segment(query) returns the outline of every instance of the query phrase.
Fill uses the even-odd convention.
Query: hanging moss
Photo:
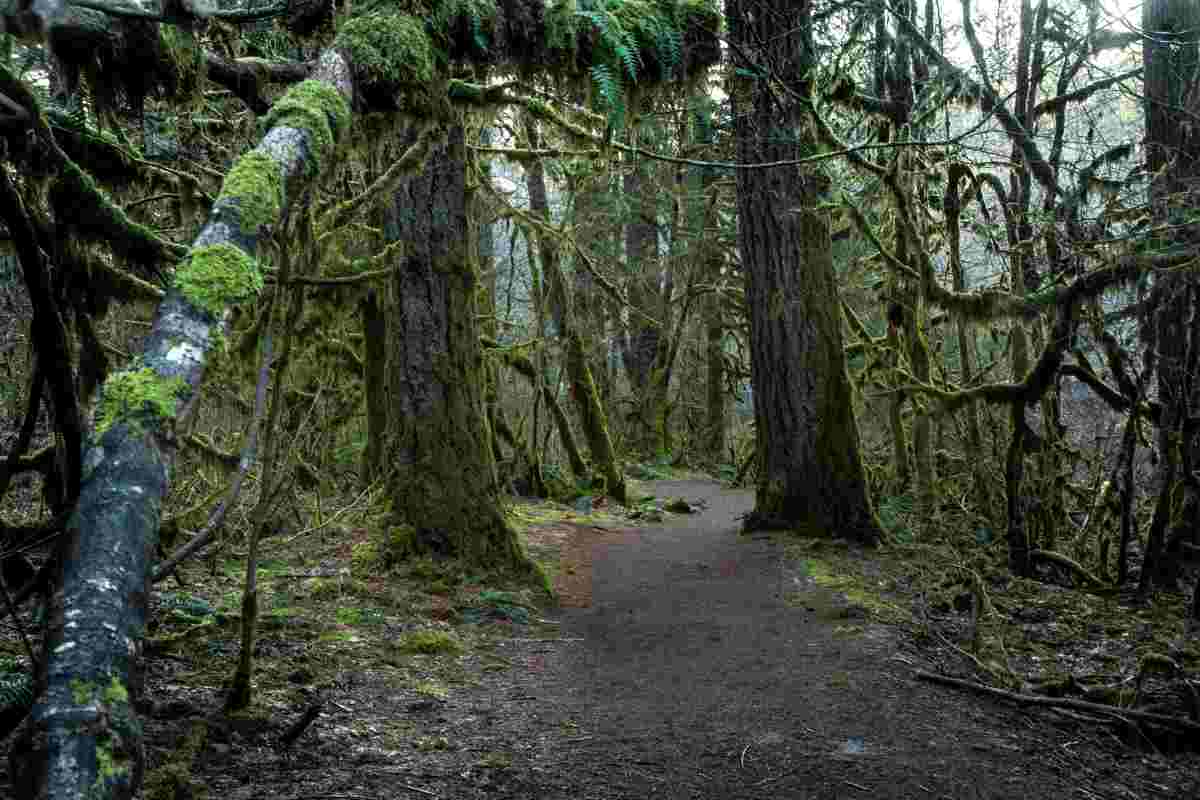
[[[240,226],[243,233],[251,235],[256,233],[260,227],[276,221],[280,218],[283,199],[283,181],[278,163],[267,154],[254,150],[240,157],[226,176],[219,196],[235,200],[240,214]]]
[[[274,102],[263,123],[265,130],[279,125],[292,127],[306,131],[310,138],[311,157],[310,174],[318,174],[335,150],[337,144],[344,141],[351,122],[351,111],[348,103],[341,93],[328,84],[313,80],[305,80],[291,87],[281,98]]]
[[[57,178],[51,185],[48,199],[55,214],[55,219],[64,232],[69,232],[85,242],[104,243],[117,257],[149,269],[156,269],[170,255],[174,245],[160,237],[148,227],[131,219],[96,183],[93,177],[84,171],[75,163],[67,161],[61,165]]]
[[[183,27],[170,25],[157,26],[161,43],[162,62],[159,67],[164,76],[169,95],[177,99],[183,99],[191,96],[199,89],[205,70],[204,53],[193,32]]]
[[[254,259],[237,247],[227,242],[194,248],[175,273],[174,284],[188,301],[216,316],[222,314],[229,305],[247,300],[257,295],[263,287],[263,278]]]

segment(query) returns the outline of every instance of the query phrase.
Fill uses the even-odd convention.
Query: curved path
[[[531,796],[605,800],[620,798],[1005,798],[1183,797],[1167,787],[1155,788],[1155,777],[1137,754],[1115,743],[1105,748],[1084,737],[1073,720],[1058,730],[1043,716],[1032,716],[983,699],[920,683],[911,678],[914,660],[891,629],[865,624],[862,615],[805,579],[769,539],[738,536],[738,518],[753,507],[753,494],[705,482],[656,482],[650,486],[660,496],[682,496],[706,506],[704,512],[671,524],[615,534],[594,533],[591,545],[591,607],[563,610],[563,636],[577,641],[530,681],[529,690],[570,732],[544,738],[524,791]]]

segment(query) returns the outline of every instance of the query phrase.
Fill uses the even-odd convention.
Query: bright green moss
[[[263,123],[267,130],[280,124],[306,131],[310,136],[310,144],[317,173],[334,151],[337,143],[343,141],[351,123],[351,110],[345,97],[331,85],[315,80],[305,80],[293,86],[273,104]]]
[[[432,81],[435,70],[435,53],[423,23],[411,15],[373,11],[346,22],[339,32],[334,46],[346,49],[350,55],[357,70],[371,82],[394,84],[423,85]]]
[[[177,269],[174,279],[175,285],[187,300],[196,306],[218,316],[231,304],[245,301],[257,295],[263,286],[263,279],[255,260],[239,248],[229,243],[219,243],[193,249],[187,258]]]
[[[125,370],[109,377],[104,385],[96,418],[96,434],[101,435],[116,422],[127,418],[148,408],[157,417],[164,419],[173,418],[176,414],[178,398],[187,385],[182,378],[164,378],[148,366],[140,369]],[[72,684],[78,697],[78,689]]]
[[[255,234],[261,226],[277,221],[280,217],[283,199],[283,183],[279,165],[266,153],[255,150],[244,154],[236,162],[226,176],[219,196],[235,200],[241,213],[240,226],[244,234]]]
[[[94,684],[77,679],[72,679],[70,686],[74,702],[79,705],[83,705],[89,703],[92,699],[95,688]]]
[[[106,703],[127,703],[129,699],[128,691],[115,676],[113,676],[108,687],[105,689],[104,698]]]

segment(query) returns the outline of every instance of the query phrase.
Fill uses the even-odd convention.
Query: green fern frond
[[[590,72],[593,82],[596,87],[596,96],[600,107],[608,112],[609,122],[618,127],[623,119],[625,112],[625,92],[620,73],[605,64],[596,64],[591,67]]]
[[[5,709],[17,706],[31,706],[34,699],[32,677],[25,671],[0,673],[0,709]]]

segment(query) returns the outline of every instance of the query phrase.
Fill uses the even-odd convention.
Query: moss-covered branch
[[[336,145],[345,141],[352,90],[350,65],[337,52],[325,52],[314,71],[315,86],[283,98],[289,101],[254,151],[240,160],[242,180],[227,182],[193,248],[192,270],[181,273],[157,311],[137,373],[117,373],[102,386],[100,421],[84,458],[84,477],[77,508],[65,536],[56,584],[61,588],[46,623],[47,688],[14,750],[13,788],[20,796],[68,798],[132,797],[142,774],[140,735],[124,686],[134,686],[146,616],[147,579],[171,472],[170,432],[174,421],[189,414],[213,346],[223,335],[228,304],[249,298],[260,285],[254,260],[261,237],[329,164]],[[201,253],[230,254],[198,265]],[[80,691],[83,686],[118,687],[121,691]]]
[[[554,392],[540,376],[534,364],[520,352],[511,348],[502,347],[493,340],[483,336],[482,343],[492,352],[499,356],[504,363],[527,379],[535,391],[540,391],[549,409],[559,435],[560,441],[568,457],[568,461],[572,472],[577,478],[586,479],[590,472],[571,431],[568,419]]]

